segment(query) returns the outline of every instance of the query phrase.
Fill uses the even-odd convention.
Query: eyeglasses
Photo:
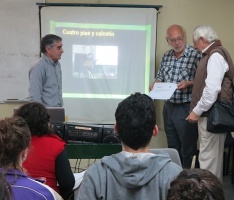
[[[172,39],[168,38],[168,40],[172,43],[176,43],[178,41],[179,42],[183,41],[184,36],[180,36],[176,38],[170,38]]]

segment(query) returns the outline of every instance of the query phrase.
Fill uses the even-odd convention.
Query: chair
[[[172,161],[173,162],[179,165],[180,166],[182,166],[178,151],[176,149],[170,148],[160,148],[156,149],[150,149],[150,152],[156,154],[168,154],[170,157]]]

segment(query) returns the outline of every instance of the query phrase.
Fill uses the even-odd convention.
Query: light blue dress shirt
[[[39,102],[43,104],[48,107],[59,107],[63,106],[62,91],[62,75],[61,66],[59,62],[60,61],[53,61],[43,54],[42,57],[30,68],[29,73],[29,100]]]

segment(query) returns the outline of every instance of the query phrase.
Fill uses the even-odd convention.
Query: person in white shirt
[[[232,60],[226,58],[230,58],[230,56],[226,49],[222,45],[215,31],[209,26],[205,25],[201,25],[196,27],[193,33],[193,42],[195,48],[202,52],[202,58],[199,64],[196,72],[192,94],[191,111],[189,115],[186,119],[192,123],[198,122],[199,141],[200,147],[199,160],[200,168],[208,170],[214,174],[220,179],[222,180],[223,152],[224,150],[224,144],[226,133],[215,134],[207,131],[206,129],[207,125],[207,116],[210,109],[217,99],[223,99],[231,101],[233,93],[230,89],[232,83],[230,79],[234,72]],[[227,61],[231,60],[231,62]]]

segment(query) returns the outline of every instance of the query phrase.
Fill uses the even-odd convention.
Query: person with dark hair
[[[190,199],[197,200],[225,200],[224,193],[221,182],[220,181],[215,175],[208,171],[203,169],[195,168],[193,169],[185,169],[180,173],[176,179],[171,182],[170,186],[171,186],[169,190],[168,191],[167,200],[192,200]]]
[[[77,200],[82,200],[109,199],[113,200],[126,199],[152,199],[157,200],[166,199],[166,197],[170,182],[178,175],[182,168],[176,164],[172,162],[168,155],[155,154],[149,153],[149,144],[152,137],[157,135],[158,131],[156,124],[156,114],[153,100],[145,94],[136,93],[131,95],[118,104],[115,114],[116,122],[114,130],[118,134],[122,144],[122,152],[110,156],[106,156],[99,161],[96,162],[87,169],[77,195]]]
[[[0,120],[0,173],[2,173],[8,183],[6,187],[10,186],[10,193],[11,199],[18,200],[30,200],[34,199],[41,200],[56,200],[54,199],[62,200],[61,196],[55,191],[51,188],[38,180],[33,179],[26,175],[23,171],[23,164],[27,157],[29,149],[31,138],[30,131],[24,119],[20,117],[15,117],[11,118],[7,118],[3,120]]]
[[[191,46],[186,43],[186,33],[183,27],[176,24],[172,24],[167,30],[167,34],[166,39],[168,43],[172,48],[163,55],[156,79],[150,86],[150,91],[156,82],[164,82],[173,83],[177,84],[177,87],[171,98],[165,101],[163,111],[164,127],[167,139],[168,147],[176,149],[179,153],[181,161],[183,168],[190,168],[191,166],[193,156],[197,154],[197,147],[198,131],[196,123],[192,124],[188,123],[185,119],[188,115],[190,110],[190,106],[193,83],[193,81],[198,63],[200,61],[201,55],[198,51]]]
[[[1,172],[0,175],[0,200],[10,200],[11,189],[9,184],[8,183],[5,179],[5,178]]]
[[[41,103],[49,107],[59,107],[63,106],[62,91],[62,75],[61,66],[59,61],[63,52],[62,43],[62,38],[56,35],[50,34],[44,36],[41,40],[41,53],[44,53],[39,60],[30,68],[29,73],[29,97],[30,101],[36,101]]]
[[[31,132],[32,137],[30,149],[26,160],[23,165],[29,175],[35,178],[45,179],[45,183],[62,195],[65,200],[72,191],[75,183],[75,179],[71,169],[70,165],[65,149],[66,144],[58,135],[54,134],[50,127],[49,122],[50,117],[48,113],[46,108],[41,104],[37,102],[30,102],[23,105],[16,110],[14,116],[20,116],[24,118]]]

